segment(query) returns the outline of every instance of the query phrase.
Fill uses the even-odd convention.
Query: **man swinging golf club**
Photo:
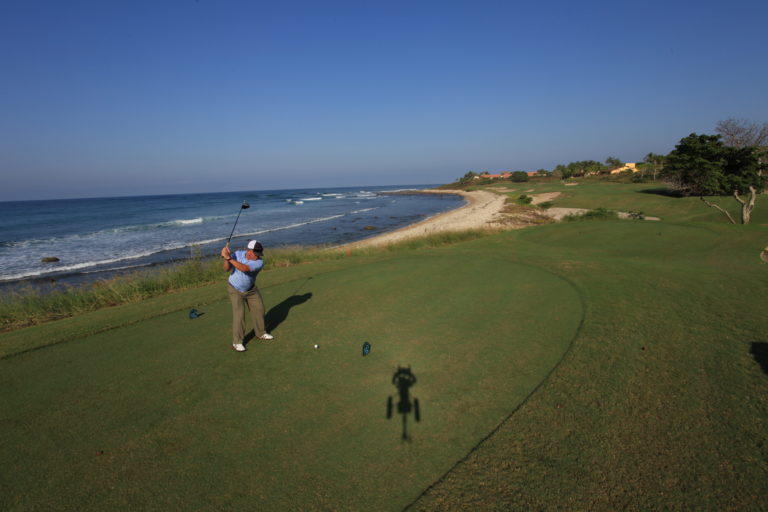
[[[228,279],[228,294],[232,305],[233,321],[233,348],[237,351],[242,352],[246,350],[244,343],[245,329],[245,308],[250,311],[255,333],[258,338],[264,340],[270,340],[274,337],[265,331],[265,325],[263,300],[255,283],[256,277],[264,265],[262,244],[255,240],[251,240],[247,246],[247,250],[242,250],[231,252],[228,244],[221,250],[221,255],[224,259],[223,269],[231,273]]]

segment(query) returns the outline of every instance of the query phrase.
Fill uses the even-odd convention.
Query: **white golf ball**
[[[318,344],[314,344],[314,348],[317,349],[319,348],[319,345]]]

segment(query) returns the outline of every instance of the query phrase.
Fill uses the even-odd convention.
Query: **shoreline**
[[[416,238],[442,233],[475,230],[500,230],[519,229],[545,222],[560,221],[564,216],[581,214],[589,210],[581,208],[551,208],[535,213],[511,213],[505,210],[509,193],[515,189],[496,190],[430,189],[402,189],[385,192],[381,195],[450,195],[462,197],[466,203],[451,210],[443,212],[391,231],[381,232],[359,240],[324,246],[329,251],[365,249],[385,246]],[[112,278],[158,270],[181,264],[190,259],[181,255],[184,250],[167,251],[176,252],[178,257],[149,262],[141,265],[119,268],[37,276],[14,280],[0,281],[0,295],[31,289],[44,293],[56,290],[66,290],[73,287],[77,288]],[[560,191],[532,195],[533,206],[560,197]],[[214,253],[200,255],[203,259],[216,258]],[[618,212],[620,218],[627,218],[629,214]],[[645,220],[661,220],[655,217],[646,217]],[[323,244],[307,247],[323,248]]]
[[[464,198],[467,203],[455,209],[444,212],[396,230],[372,236],[372,237],[338,246],[332,249],[356,249],[373,247],[391,244],[410,239],[445,232],[499,227],[503,225],[501,212],[506,202],[506,196],[488,191],[468,191],[456,189],[424,189],[413,193],[432,194],[443,194],[458,195]]]
[[[163,252],[171,257],[157,256],[142,264],[114,268],[94,269],[38,275],[0,281],[0,295],[8,295],[29,290],[45,293],[59,290],[64,291],[73,288],[79,288],[113,278],[141,274],[171,267],[188,261],[191,257],[186,255],[193,249],[182,248]],[[413,228],[466,208],[468,204],[461,204],[457,207],[444,213],[439,213],[415,223],[400,227],[393,231],[385,231],[362,239],[349,242],[340,241],[335,245],[323,243],[315,245],[311,243],[305,247],[332,249],[342,247],[370,244],[382,237],[387,237],[393,233],[408,232]],[[381,195],[432,195],[439,194],[468,199],[464,191],[429,189],[413,189],[402,188],[381,193]],[[203,259],[216,258],[214,252],[203,250],[202,254],[197,255]],[[290,243],[285,247],[293,247]]]

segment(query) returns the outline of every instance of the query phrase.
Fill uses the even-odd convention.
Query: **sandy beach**
[[[498,192],[435,189],[418,191],[420,193],[451,194],[461,195],[468,203],[452,211],[437,215],[406,227],[356,242],[345,244],[343,248],[363,248],[387,245],[412,238],[444,232],[477,229],[519,229],[544,222],[561,221],[565,216],[585,214],[589,209],[581,208],[550,208],[539,211],[522,210],[512,214],[505,211],[507,192],[514,192],[516,189],[498,189]],[[537,205],[557,198],[561,195],[560,191],[551,193],[531,194],[532,204]],[[617,211],[619,218],[630,218],[630,213]],[[645,220],[661,220],[656,217],[645,217]]]
[[[424,190],[423,193],[447,194],[454,194],[462,196],[468,203],[459,208],[424,220],[389,233],[385,233],[371,238],[345,245],[344,248],[359,248],[385,245],[402,241],[410,238],[450,231],[462,231],[474,229],[510,227],[504,224],[502,210],[506,201],[506,195],[485,191],[443,190]]]

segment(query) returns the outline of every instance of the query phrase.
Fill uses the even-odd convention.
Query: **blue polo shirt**
[[[244,272],[233,267],[228,281],[235,289],[241,292],[246,292],[253,288],[257,275],[264,265],[263,259],[251,260],[246,258],[247,251],[243,250],[239,250],[232,254],[235,260],[250,267],[250,271]]]

